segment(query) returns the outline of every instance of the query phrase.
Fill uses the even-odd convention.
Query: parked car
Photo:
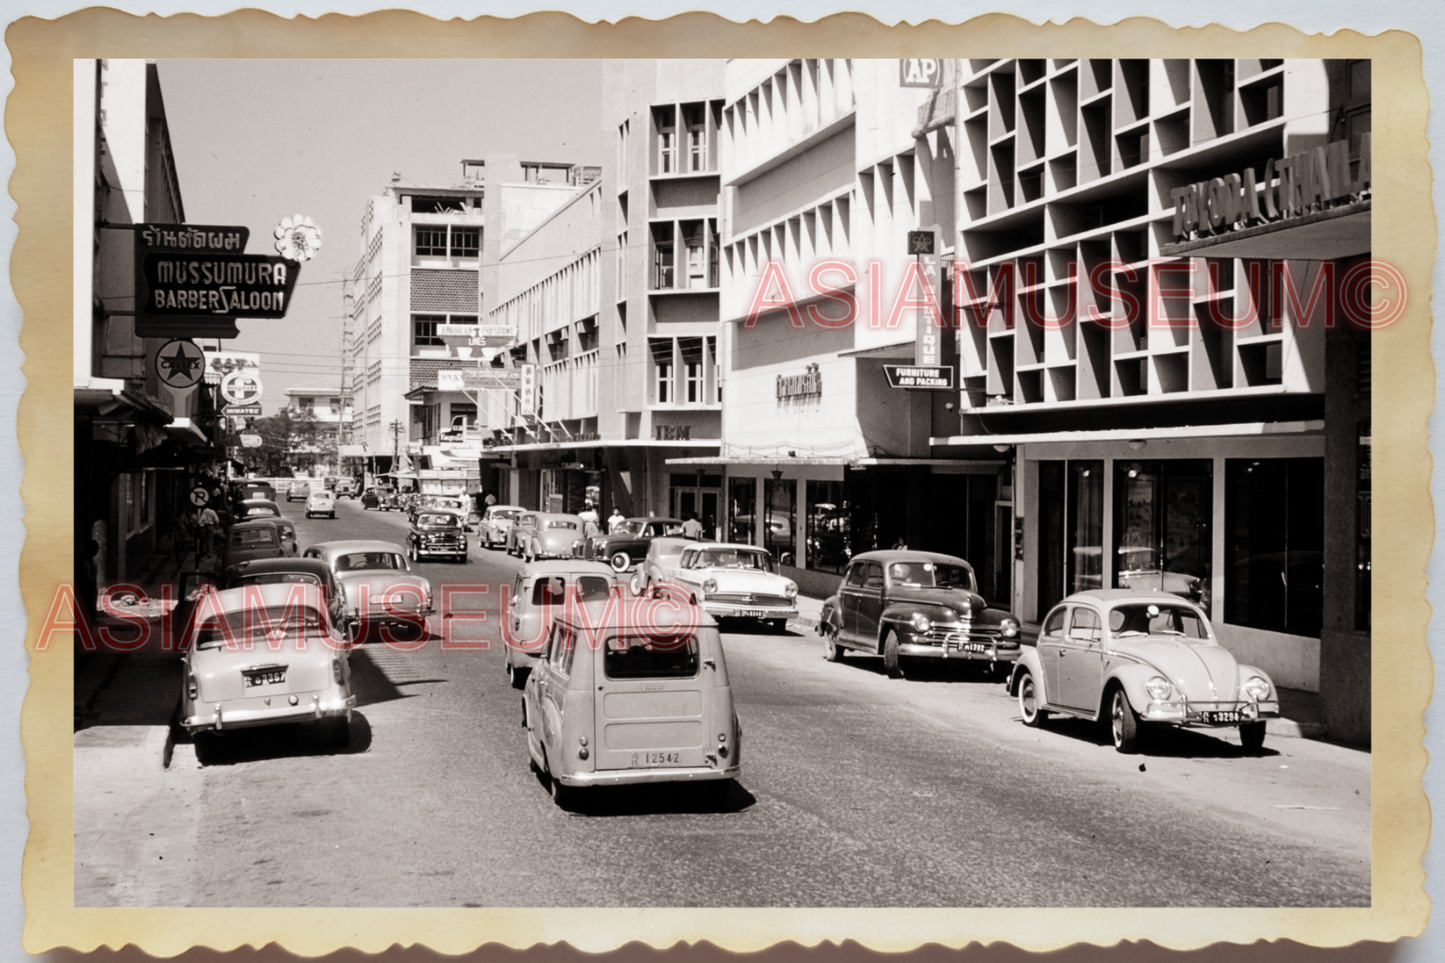
[[[611,569],[604,564],[584,560],[562,559],[535,562],[516,575],[501,616],[506,672],[513,687],[520,689],[544,647],[553,616],[567,601],[567,592],[571,591],[577,604],[606,602],[614,584]]]
[[[253,588],[227,588],[199,601],[185,632],[180,724],[195,738],[198,759],[206,762],[213,748],[211,738],[234,729],[299,722],[323,724],[329,744],[340,749],[349,743],[350,714],[356,703],[350,687],[349,646],[342,632],[332,620],[320,586],[267,583]]]
[[[334,493],[325,489],[318,489],[310,492],[307,498],[305,512],[307,519],[316,515],[326,515],[332,519],[336,519],[336,497]]]
[[[557,805],[568,807],[577,788],[607,785],[674,782],[710,782],[721,798],[741,772],[741,732],[730,687],[725,656],[716,622],[693,607],[647,606],[636,599],[595,632],[588,627],[603,622],[602,606],[555,613],[543,655],[535,663],[523,690],[523,719],[532,766],[545,776]]]
[[[468,562],[468,545],[462,517],[454,512],[439,510],[424,510],[411,515],[410,528],[407,538],[408,557],[413,563],[425,558],[440,556],[464,563]]]
[[[519,552],[528,564],[538,559],[555,558],[571,558],[579,554],[582,547],[584,521],[576,515],[549,513],[536,513],[534,525],[520,530],[517,539]]]
[[[341,476],[336,479],[334,490],[338,498],[345,497],[355,498],[357,494],[357,482],[352,476]]]
[[[311,487],[308,481],[294,481],[288,485],[286,499],[289,502],[299,500],[304,501],[311,492]]]
[[[395,490],[384,486],[379,486],[365,490],[361,498],[363,509],[392,510],[397,507],[397,494]]]
[[[1019,622],[1005,610],[988,606],[979,592],[972,567],[964,559],[936,553],[893,550],[864,553],[854,557],[846,569],[836,595],[824,601],[817,628],[823,641],[825,658],[836,663],[849,650],[882,656],[889,677],[903,678],[909,660],[919,658],[987,661],[990,671],[998,671],[1020,655]]]
[[[344,604],[344,592],[329,567],[321,560],[314,558],[267,558],[242,561],[223,570],[215,586],[219,591],[248,585],[299,584],[315,585],[321,587],[327,602],[327,609],[333,623],[346,633],[351,625]]]
[[[264,499],[254,498],[240,502],[235,508],[235,514],[238,521],[266,517],[282,517],[282,512],[274,501]]]
[[[662,581],[670,581],[685,549],[699,544],[694,540],[680,537],[669,536],[651,539],[646,555],[636,568],[629,584],[633,596],[642,595],[649,585]]]
[[[777,574],[770,552],[754,546],[726,543],[692,544],[683,553],[673,573],[673,581],[688,591],[702,609],[717,620],[736,619],[764,623],[776,631],[784,630],[788,620],[798,616],[796,602],[798,587],[793,581]]]
[[[267,500],[274,501],[277,489],[268,481],[249,479],[232,482],[232,500],[238,502],[247,500],[253,497],[257,497]]]
[[[1268,674],[1253,666],[1240,664],[1215,638],[1208,618],[1199,606],[1173,593],[1115,589],[1073,593],[1055,606],[1044,619],[1036,646],[1028,647],[1013,668],[1008,690],[1017,697],[1024,725],[1040,727],[1052,712],[1106,722],[1115,748],[1122,753],[1136,752],[1142,734],[1167,725],[1206,728],[1237,728],[1244,748],[1255,753],[1263,747],[1267,719],[1279,716],[1278,694]]]
[[[506,551],[508,555],[522,555],[521,547],[523,540],[536,530],[539,513],[525,511],[514,519],[507,533]]]
[[[426,632],[425,617],[433,613],[433,596],[429,580],[412,572],[400,546],[379,540],[340,540],[311,545],[303,557],[320,559],[330,568],[345,594],[347,616],[356,623],[358,639],[364,637],[372,626],[390,626],[398,631],[402,639],[420,639]]]
[[[488,507],[477,525],[480,544],[488,549],[507,545],[507,537],[513,523],[525,510],[518,506],[494,504]]]
[[[590,557],[606,561],[619,573],[626,571],[646,556],[649,544],[653,538],[665,536],[678,536],[682,534],[684,522],[680,519],[639,517],[626,519],[619,523],[615,532],[593,538],[589,547]]]
[[[223,568],[248,559],[271,558],[283,558],[291,554],[283,538],[283,529],[276,518],[259,518],[234,524],[227,533],[223,555]]]

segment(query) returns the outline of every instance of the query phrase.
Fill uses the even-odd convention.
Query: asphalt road
[[[1026,729],[1002,687],[956,664],[909,680],[888,680],[872,658],[827,664],[813,635],[728,632],[724,642],[744,735],[743,777],[720,807],[686,786],[595,790],[578,813],[559,810],[528,766],[518,693],[508,685],[495,635],[498,586],[521,566],[501,553],[472,550],[470,564],[421,563],[432,584],[490,584],[469,606],[487,617],[455,635],[493,640],[491,649],[445,648],[437,637],[412,652],[371,644],[352,654],[357,705],[349,750],[333,753],[301,727],[231,733],[219,760],[202,768],[188,743],[178,744],[169,770],[115,780],[117,826],[76,863],[110,867],[103,879],[77,871],[76,905],[501,907],[506,906],[1368,906],[1370,901],[1370,755],[1309,740],[1274,739],[1259,756],[1244,756],[1234,735],[1176,732],[1142,756],[1119,756],[1083,723],[1056,720],[1047,730]],[[352,536],[404,542],[405,515],[365,511],[344,499],[336,520],[295,518],[302,544]]]

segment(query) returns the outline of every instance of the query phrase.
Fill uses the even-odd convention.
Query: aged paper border
[[[151,954],[176,954],[198,944],[222,950],[274,942],[306,956],[349,946],[369,953],[416,942],[453,955],[490,942],[518,947],[564,940],[583,951],[605,951],[639,939],[657,947],[701,939],[735,951],[757,950],[788,939],[806,945],[851,939],[878,951],[1005,941],[1028,950],[1139,939],[1175,949],[1283,938],[1324,947],[1418,935],[1429,915],[1421,862],[1429,833],[1422,718],[1434,680],[1426,639],[1425,568],[1433,535],[1425,425],[1434,399],[1435,371],[1430,355],[1430,281],[1437,239],[1425,134],[1428,105],[1419,39],[1399,31],[1308,36],[1279,23],[1242,32],[1223,27],[1176,29],[1138,17],[1107,28],[1082,20],[1039,27],[1007,14],[978,17],[960,25],[883,26],[870,17],[843,13],[806,25],[786,18],[741,24],[709,14],[593,25],[563,13],[445,22],[410,12],[286,19],[253,10],[217,17],[142,17],[96,8],[53,20],[21,19],[6,32],[17,86],[6,108],[6,130],[18,156],[10,189],[19,206],[11,280],[28,322],[20,336],[28,387],[19,406],[18,431],[27,469],[21,488],[28,531],[45,535],[27,541],[20,558],[31,682],[22,712],[30,834],[23,864],[27,951],[135,944]],[[1133,910],[1129,909],[747,910],[228,909],[76,909],[72,894],[71,646],[60,641],[36,653],[37,631],[56,585],[71,578],[71,399],[63,383],[70,364],[71,59],[89,57],[382,58],[887,56],[920,52],[943,55],[1117,56],[1121,50],[1176,57],[1260,55],[1305,58],[1374,58],[1374,149],[1383,173],[1374,195],[1381,218],[1373,255],[1401,270],[1410,286],[1410,306],[1398,323],[1375,334],[1375,397],[1390,416],[1373,420],[1379,504],[1374,521],[1390,551],[1378,553],[1373,668],[1373,889],[1370,909]]]

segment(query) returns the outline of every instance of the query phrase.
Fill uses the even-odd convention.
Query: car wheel
[[[619,551],[610,556],[609,563],[614,572],[620,573],[626,571],[631,565],[631,558],[627,552]]]
[[[629,590],[634,597],[640,597],[646,589],[646,580],[643,572],[640,567],[634,574],[629,582]]]
[[[219,737],[211,732],[198,732],[193,737],[193,744],[197,762],[202,765],[208,765],[215,761],[217,756],[218,742]]]
[[[1251,753],[1257,753],[1262,750],[1266,731],[1266,723],[1263,721],[1241,724],[1239,731],[1241,741],[1244,751]]]
[[[408,557],[411,562],[415,563],[419,561],[418,551],[415,544],[408,544]]]
[[[528,670],[514,664],[508,663],[506,669],[508,679],[512,687],[519,690],[523,689],[527,680]]]
[[[1018,697],[1019,709],[1022,720],[1026,726],[1035,728],[1040,727],[1048,720],[1048,711],[1039,707],[1039,701],[1035,681],[1030,673],[1025,673],[1021,676],[1018,686]]]
[[[826,623],[823,628],[822,635],[824,649],[823,656],[830,663],[843,662],[845,655],[844,648],[839,644],[837,627]]]
[[[328,720],[326,724],[326,737],[328,745],[334,749],[344,749],[348,747],[350,742],[350,720],[345,716],[337,716]]]
[[[1109,721],[1112,740],[1115,747],[1120,753],[1131,754],[1137,752],[1140,732],[1139,720],[1129,701],[1128,697],[1122,687],[1116,687],[1112,693],[1109,704]]]
[[[884,667],[889,678],[897,679],[905,677],[903,658],[899,652],[899,640],[896,632],[889,631],[885,639],[883,650]]]
[[[576,791],[573,787],[569,787],[562,784],[555,775],[551,775],[549,781],[549,790],[554,803],[560,808],[567,810],[575,808]]]
[[[771,619],[766,621],[770,630],[776,633],[782,633],[786,632],[786,619]]]

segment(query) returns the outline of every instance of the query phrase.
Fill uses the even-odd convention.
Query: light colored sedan
[[[342,540],[315,544],[306,549],[304,557],[321,559],[329,566],[346,597],[346,612],[355,624],[357,639],[363,639],[371,626],[390,626],[405,640],[423,639],[427,633],[426,617],[434,612],[432,591],[429,580],[412,572],[401,546],[377,540]]]
[[[229,730],[303,721],[323,725],[330,745],[340,749],[349,743],[350,715],[356,700],[350,688],[349,645],[340,628],[332,623],[324,592],[318,584],[287,583],[252,585],[205,594],[197,600],[185,636],[180,724],[195,738],[198,758],[205,763],[214,747],[211,740]]]
[[[533,527],[520,529],[514,539],[517,543],[519,552],[525,561],[530,563],[538,559],[573,557],[582,545],[584,524],[579,516],[566,514],[536,513]]]
[[[319,488],[310,492],[307,498],[305,510],[306,517],[310,518],[316,515],[325,515],[332,519],[336,519],[336,495],[331,491],[323,488]]]
[[[613,587],[613,573],[607,564],[577,559],[561,559],[534,562],[516,576],[504,605],[502,628],[506,672],[513,686],[520,689],[544,647],[553,616],[568,603],[568,592],[573,593],[574,604],[606,601]]]
[[[506,546],[509,533],[514,522],[526,510],[518,506],[494,504],[488,507],[477,526],[480,544],[487,549]]]
[[[1044,619],[1036,646],[1026,648],[1015,663],[1008,687],[1017,698],[1023,723],[1032,727],[1042,726],[1052,712],[1106,723],[1115,748],[1122,753],[1136,752],[1142,735],[1168,726],[1238,729],[1243,749],[1254,753],[1262,748],[1267,719],[1279,717],[1278,694],[1268,674],[1253,666],[1241,664],[1215,640],[1208,618],[1197,605],[1174,594],[1113,589],[1074,593],[1055,606]]]
[[[689,591],[703,610],[716,619],[738,619],[765,623],[778,632],[785,628],[787,620],[798,616],[796,601],[798,590],[796,583],[776,573],[771,554],[764,549],[749,545],[726,543],[694,544],[684,550],[671,579]]]
[[[647,554],[634,572],[629,585],[632,595],[639,596],[645,592],[648,586],[656,582],[673,580],[675,571],[685,549],[699,545],[696,540],[679,537],[667,536],[652,539],[648,546]]]

